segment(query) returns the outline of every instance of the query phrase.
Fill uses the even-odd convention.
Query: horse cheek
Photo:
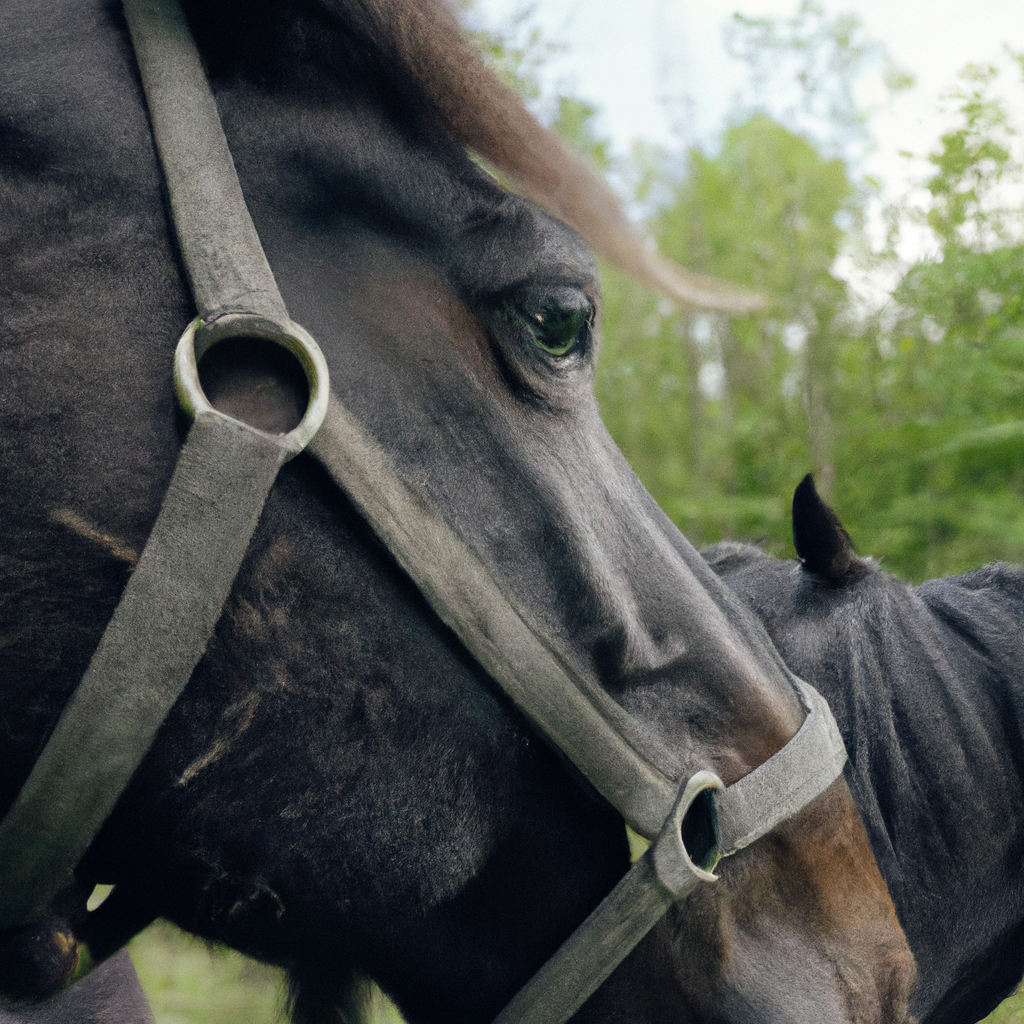
[[[760,884],[771,887],[770,908],[763,916],[769,929],[775,927],[795,937],[804,955],[799,960],[782,955],[790,944],[783,940],[775,943],[776,970],[797,989],[801,983],[795,972],[822,975],[822,998],[834,997],[846,1022],[872,1024],[904,1022],[916,971],[914,960],[871,849],[868,838],[845,782],[840,779],[818,800],[774,832],[761,854],[767,854],[768,869]]]
[[[868,836],[845,783],[840,780],[823,798],[824,807],[819,811],[815,805],[803,813],[815,822],[806,832],[818,850],[808,848],[799,868],[819,897],[822,912],[814,930],[823,948],[835,960],[839,984],[846,994],[849,1020],[904,1021],[917,969],[889,893],[870,846]]]

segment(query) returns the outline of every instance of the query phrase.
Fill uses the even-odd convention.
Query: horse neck
[[[911,590],[889,577],[874,600],[858,602],[858,611],[825,640],[818,657],[834,666],[815,679],[835,711],[851,757],[847,777],[920,970],[914,1004],[924,1020],[941,998],[944,1015],[960,999],[975,1019],[985,1013],[986,1000],[1002,998],[1024,970],[1020,939],[1024,929],[1024,890],[1018,871],[1024,836],[1024,745],[1021,725],[1024,714],[1024,681],[1013,651],[1024,604],[994,577],[983,594],[954,580],[937,580]]]

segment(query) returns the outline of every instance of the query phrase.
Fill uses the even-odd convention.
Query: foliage
[[[606,174],[612,169],[613,162],[608,141],[600,138],[594,130],[592,122],[598,111],[597,107],[575,97],[560,95],[556,97],[556,115],[550,127],[555,131],[579,153],[586,158],[594,170]]]
[[[529,105],[537,108],[544,95],[541,77],[542,66],[561,48],[545,39],[537,26],[531,23],[534,7],[529,5],[520,6],[499,26],[487,27],[477,22],[472,0],[457,0],[456,5],[461,11],[466,32],[489,67]]]
[[[726,46],[748,66],[750,83],[716,149],[674,155],[638,147],[629,159],[613,159],[609,145],[594,132],[595,107],[573,96],[539,97],[542,65],[553,50],[520,13],[485,42],[490,60],[595,168],[613,178],[633,210],[644,210],[662,252],[686,266],[759,289],[771,299],[765,314],[732,321],[674,308],[605,267],[604,350],[599,368],[598,394],[606,424],[648,488],[689,537],[700,545],[726,536],[767,540],[779,554],[789,549],[789,495],[802,474],[812,470],[865,552],[883,556],[889,569],[912,579],[964,570],[996,557],[1024,561],[1024,415],[1019,398],[1023,378],[1024,210],[1017,133],[994,90],[1000,72],[992,65],[969,65],[943,99],[954,121],[930,155],[925,209],[898,208],[889,229],[892,237],[912,221],[931,229],[935,256],[909,269],[890,303],[867,314],[834,269],[838,255],[871,251],[862,232],[865,208],[878,186],[859,173],[860,160],[870,147],[869,113],[858,101],[860,82],[874,75],[893,93],[912,83],[853,15],[827,16],[815,0],[803,0],[791,18],[734,17],[726,32]]]
[[[857,234],[868,189],[823,133],[803,134],[756,110],[726,130],[717,153],[690,151],[652,225],[663,252],[687,266],[760,289],[772,299],[766,314],[735,321],[672,310],[611,273],[606,277],[605,353],[599,375],[599,396],[608,426],[652,493],[694,541],[765,538],[779,554],[788,550],[788,496],[805,471],[813,470],[865,552],[885,557],[888,568],[912,580],[964,570],[995,558],[1024,561],[1024,210],[1015,130],[994,91],[996,67],[970,65],[945,99],[955,121],[931,155],[926,208],[915,217],[933,232],[936,255],[910,268],[889,303],[867,316],[834,270],[837,255],[865,246]],[[824,120],[833,119],[836,140],[865,122],[852,109],[851,77],[871,47],[855,40],[855,19],[823,20],[820,9],[805,1],[795,18],[780,22],[737,18],[733,40],[757,79],[793,56],[803,96]]]
[[[1012,155],[1011,149],[1016,131],[1010,123],[1004,104],[989,92],[999,73],[995,65],[969,64],[961,73],[957,85],[948,93],[947,100],[957,102],[960,124],[942,136],[940,149],[928,157],[936,170],[925,184],[933,200],[926,219],[945,251],[963,248],[983,248],[1005,243],[1020,232],[1022,213],[1020,207],[1007,209],[1001,203],[1000,187],[1007,178],[1020,173],[1021,165]]]
[[[693,149],[671,205],[662,210],[654,226],[662,252],[684,265],[758,289],[773,298],[768,312],[734,322],[679,312],[615,278],[606,280],[605,352],[599,379],[599,398],[606,421],[653,494],[696,542],[717,539],[723,527],[752,536],[779,535],[786,521],[785,493],[790,480],[799,479],[812,459],[828,475],[827,361],[820,354],[832,346],[846,287],[830,273],[844,236],[835,220],[854,194],[841,161],[825,159],[806,141],[764,115],[756,114],[728,130],[716,158]]]
[[[239,954],[206,944],[179,931],[167,922],[159,921],[133,940],[130,951],[158,1024],[277,1024],[284,1019],[284,984],[279,972],[246,959]]]
[[[847,397],[844,417],[851,429],[841,478],[857,481],[881,469],[886,488],[849,487],[852,518],[867,536],[883,538],[885,554],[899,571],[917,578],[969,568],[994,558],[1024,561],[1024,253],[1024,212],[1019,191],[1008,188],[1020,174],[1020,161],[1012,154],[1016,135],[1001,102],[991,94],[998,73],[994,67],[969,65],[946,98],[955,101],[956,123],[929,158],[934,171],[925,183],[929,199],[923,218],[935,234],[937,255],[910,268],[895,292],[888,325],[870,323],[861,338],[862,356],[873,368],[862,393],[868,400],[859,408]]]
[[[225,948],[205,943],[180,931],[166,921],[158,921],[131,942],[130,951],[158,1024],[281,1024],[287,1019],[284,978],[279,970],[255,962]],[[403,1024],[403,1019],[390,1001],[375,986],[367,990],[364,1024]]]

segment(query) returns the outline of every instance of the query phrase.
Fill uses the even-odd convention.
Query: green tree
[[[669,194],[650,222],[662,251],[682,264],[757,289],[771,298],[766,313],[734,321],[674,312],[612,275],[606,278],[606,353],[598,382],[606,422],[649,488],[684,530],[699,542],[724,536],[767,537],[784,547],[789,535],[789,494],[804,472],[814,470],[825,493],[831,489],[842,425],[835,420],[840,387],[858,386],[855,352],[861,345],[847,285],[832,273],[836,260],[862,226],[864,205],[878,186],[855,172],[870,143],[867,112],[858,105],[856,83],[866,75],[880,75],[892,92],[912,83],[853,15],[828,18],[814,0],[803,0],[793,17],[763,20],[736,15],[726,30],[727,48],[748,66],[751,81],[716,152],[691,149],[674,174],[668,159],[650,160],[632,176],[651,195]]]
[[[857,83],[867,75],[877,75],[890,94],[912,87],[913,77],[895,64],[881,43],[867,35],[857,14],[841,13],[830,19],[816,0],[801,0],[795,14],[785,18],[754,18],[736,12],[724,32],[726,51],[749,66],[749,81],[739,102],[739,110],[766,113],[813,142],[824,154],[842,158],[853,167],[874,144],[868,126],[870,113],[857,98]]]
[[[694,149],[681,158],[637,147],[630,161],[616,160],[594,129],[595,107],[571,96],[542,96],[540,69],[551,49],[523,17],[483,40],[492,61],[594,167],[631,186],[630,202],[651,212],[649,226],[663,252],[683,264],[760,290],[772,299],[762,315],[733,321],[677,310],[605,267],[604,351],[599,366],[598,393],[608,427],[652,493],[694,541],[768,537],[781,552],[789,545],[788,498],[803,472],[814,470],[867,552],[885,556],[889,568],[913,579],[961,570],[995,556],[1024,560],[1023,502],[1024,424],[1019,398],[1024,377],[1021,304],[1024,293],[1024,217],[1019,203],[1020,170],[1014,126],[993,91],[999,74],[987,65],[969,67],[946,99],[956,121],[937,143],[924,189],[928,202],[917,218],[935,237],[935,256],[910,269],[890,303],[867,317],[833,271],[837,254],[864,245],[857,233],[874,184],[858,174],[859,159],[872,145],[855,86],[864,74],[881,75],[893,90],[909,83],[853,16],[827,17],[812,0],[804,0],[792,18],[734,18],[727,44],[749,66],[751,88],[716,151]]]
[[[545,39],[540,29],[532,21],[533,8],[529,5],[518,6],[499,26],[485,27],[476,17],[473,0],[455,0],[461,14],[465,30],[485,61],[502,80],[519,94],[526,103],[536,110],[546,100],[540,74],[543,66],[560,47]]]
[[[1020,204],[1021,165],[1013,150],[1019,141],[1003,104],[992,92],[999,76],[996,67],[969,65],[948,97],[957,120],[929,157],[933,171],[924,183],[929,199],[919,218],[933,231],[937,252],[910,269],[895,292],[890,325],[871,324],[860,340],[863,363],[874,370],[861,376],[861,392],[870,399],[857,408],[848,400],[842,412],[845,429],[838,488],[852,512],[850,528],[874,539],[897,572],[916,578],[961,571],[996,557],[1024,561],[1024,244],[1024,210]],[[885,487],[864,485],[869,480],[884,480]]]
[[[717,539],[724,531],[742,536],[785,537],[786,493],[810,465],[827,479],[830,473],[830,390],[832,351],[841,341],[846,289],[830,272],[844,237],[836,218],[855,196],[840,160],[823,158],[810,143],[760,113],[727,130],[717,157],[691,150],[686,175],[654,225],[661,250],[685,266],[757,289],[773,299],[765,313],[733,321],[677,312],[617,280],[607,287],[606,352],[598,384],[605,420],[653,494],[696,540]]]
[[[940,148],[928,157],[935,169],[925,185],[932,198],[926,218],[944,253],[959,250],[986,251],[1020,235],[1022,212],[1018,203],[1008,206],[1003,196],[1008,179],[1020,176],[1021,164],[1013,157],[1012,149],[1017,133],[1010,121],[1003,101],[990,93],[1000,75],[996,64],[968,64],[960,74],[958,84],[947,94],[947,101],[955,104],[959,124],[940,138]]]

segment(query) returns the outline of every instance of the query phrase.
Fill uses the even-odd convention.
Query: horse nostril
[[[703,870],[711,872],[720,860],[717,808],[713,789],[705,789],[695,796],[681,823],[681,836],[684,848],[692,863]]]
[[[200,359],[198,368],[201,384],[208,400],[216,409],[255,428],[283,435],[298,426],[309,403],[309,385],[303,368],[296,356],[279,344],[261,338],[245,337],[231,337],[213,345]]]

